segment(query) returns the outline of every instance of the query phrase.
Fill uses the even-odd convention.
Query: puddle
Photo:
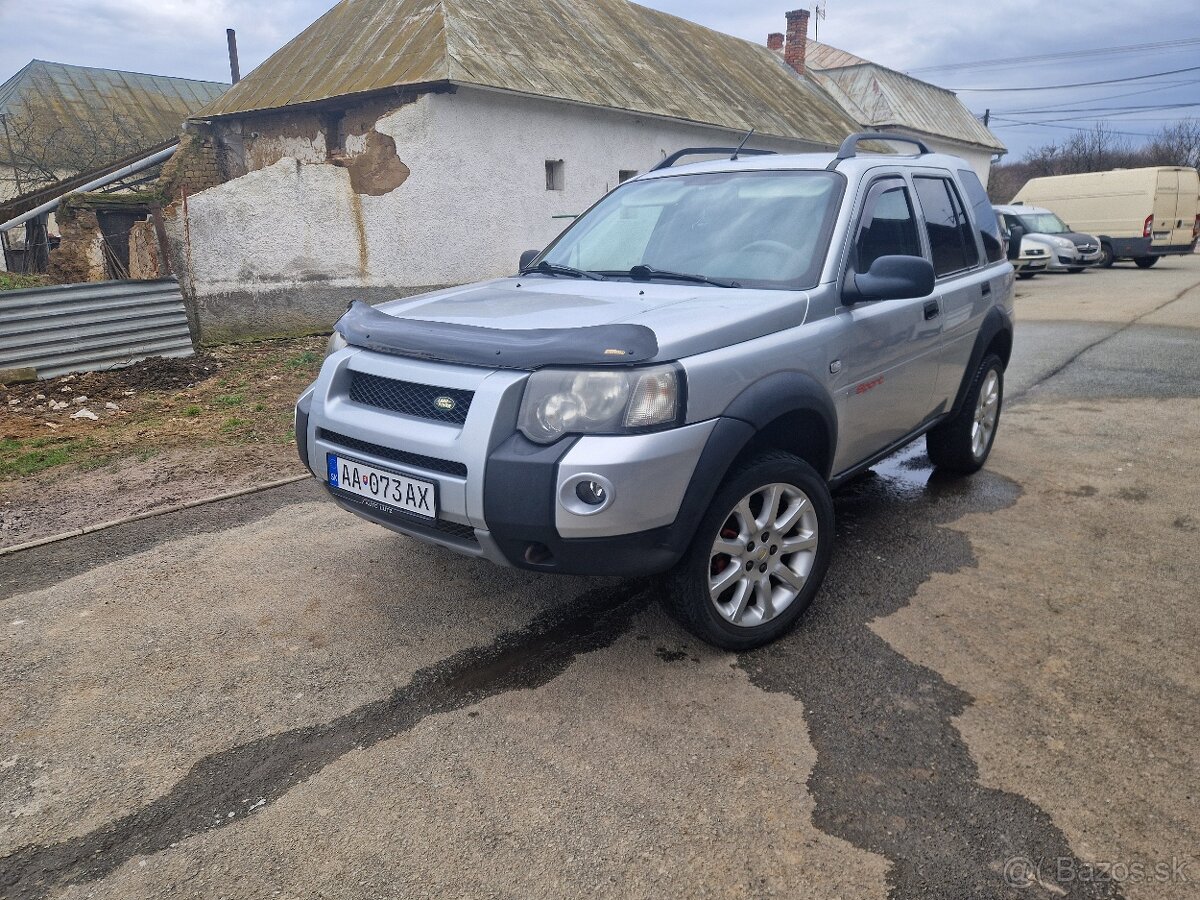
[[[967,479],[934,473],[921,442],[900,452],[843,488],[835,497],[839,541],[825,587],[794,633],[773,645],[740,658],[739,664],[762,689],[790,694],[801,701],[818,759],[807,784],[815,802],[814,823],[824,831],[889,859],[889,897],[910,900],[971,897],[1030,897],[1028,886],[1005,883],[1015,857],[1037,860],[1075,859],[1067,840],[1042,809],[1020,795],[985,787],[953,720],[973,701],[969,695],[896,652],[868,626],[908,604],[920,585],[936,572],[952,573],[976,564],[967,535],[942,526],[969,513],[994,511],[1011,505],[1020,494],[1016,484],[985,470]],[[1110,880],[1060,885],[1068,898],[1115,898],[1121,895]]]
[[[164,795],[143,808],[81,836],[57,844],[28,846],[0,859],[0,896],[8,900],[34,900],[64,885],[95,881],[135,856],[155,853],[191,836],[241,821],[351,751],[366,748],[409,730],[429,716],[461,709],[501,693],[539,687],[561,674],[577,656],[605,647],[622,635],[650,599],[650,582],[634,581],[608,585],[588,592],[522,630],[498,637],[491,645],[468,649],[415,673],[410,682],[385,698],[360,707],[328,723],[275,734],[204,757]]]

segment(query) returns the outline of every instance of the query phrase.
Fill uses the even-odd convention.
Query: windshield
[[[545,251],[540,261],[615,277],[631,277],[631,269],[642,267],[633,276],[671,279],[672,274],[741,286],[795,290],[813,287],[819,279],[842,181],[834,173],[803,171],[760,171],[686,175],[629,182],[613,191],[582,216]]]
[[[1019,220],[1027,232],[1045,234],[1062,234],[1067,233],[1071,230],[1054,213],[1041,213],[1035,214],[1029,213],[1018,216]]]

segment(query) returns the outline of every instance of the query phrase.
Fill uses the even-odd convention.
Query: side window
[[[888,255],[922,256],[916,221],[907,187],[899,180],[887,180],[873,185],[868,195],[856,244],[856,271],[866,272],[878,257]]]
[[[974,171],[969,169],[959,169],[958,174],[972,208],[972,212],[981,238],[986,258],[990,262],[995,262],[1005,258],[997,219],[985,189]]]
[[[932,252],[935,274],[941,276],[969,268],[978,262],[978,252],[970,222],[966,217],[956,191],[947,179],[927,176],[914,178],[914,183],[925,219]]]

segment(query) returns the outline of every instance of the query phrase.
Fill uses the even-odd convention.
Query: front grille
[[[318,438],[336,445],[400,463],[465,478],[468,471],[466,465],[459,462],[426,456],[371,443],[324,429],[319,429]]]
[[[352,370],[349,395],[352,401],[414,417],[460,425],[464,424],[473,396],[473,392],[464,390],[439,387],[386,378]]]

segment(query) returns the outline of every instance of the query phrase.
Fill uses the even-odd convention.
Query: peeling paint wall
[[[377,301],[513,272],[521,251],[547,245],[569,222],[568,215],[581,213],[618,182],[619,170],[645,171],[672,151],[688,146],[736,143],[741,136],[719,129],[464,87],[455,94],[426,94],[415,100],[390,99],[391,106],[359,107],[339,116],[264,116],[240,122],[247,174],[189,197],[187,218],[178,204],[169,211],[168,225],[178,258],[191,259],[185,286],[194,303],[204,343],[328,329],[352,298]],[[548,160],[563,160],[563,190],[546,190],[546,166]],[[755,141],[755,146],[794,151],[814,148],[799,142]],[[266,131],[270,119],[285,123]]]

